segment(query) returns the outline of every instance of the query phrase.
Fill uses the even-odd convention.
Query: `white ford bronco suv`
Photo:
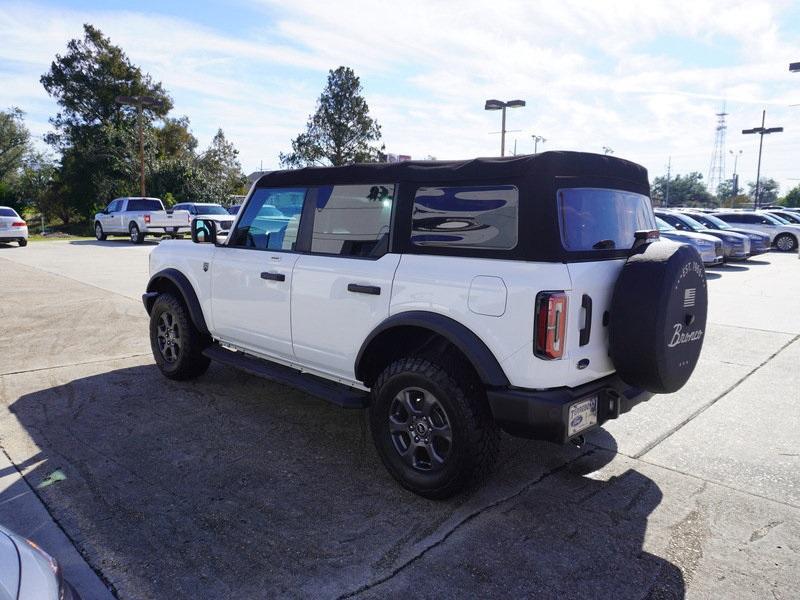
[[[384,466],[405,487],[430,499],[451,496],[486,473],[497,455],[500,432],[559,443],[571,441],[656,394],[676,391],[687,381],[698,360],[705,328],[707,301],[705,273],[698,253],[689,246],[658,240],[645,168],[614,157],[572,152],[548,152],[532,156],[300,169],[267,173],[252,188],[228,237],[219,241],[214,221],[197,218],[192,225],[192,242],[164,241],[150,253],[150,280],[143,300],[150,317],[150,338],[155,361],[164,375],[175,380],[201,376],[212,359],[305,391],[345,407],[368,408],[371,433]]]

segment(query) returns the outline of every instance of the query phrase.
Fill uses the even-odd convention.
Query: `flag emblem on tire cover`
[[[694,307],[695,303],[696,288],[687,288],[684,293],[684,302],[683,304],[685,308]]]

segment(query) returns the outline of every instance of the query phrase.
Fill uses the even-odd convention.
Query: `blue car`
[[[677,229],[683,232],[690,232],[707,234],[722,239],[725,260],[746,260],[750,254],[750,240],[748,236],[736,233],[708,228],[686,213],[660,209],[655,211],[656,215]]]
[[[687,212],[689,216],[712,230],[742,234],[748,236],[750,240],[750,256],[766,253],[770,250],[770,240],[769,236],[754,230],[734,227],[714,215],[701,213]]]

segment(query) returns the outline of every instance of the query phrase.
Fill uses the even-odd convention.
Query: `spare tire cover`
[[[627,260],[616,283],[610,308],[609,331],[610,356],[619,376],[627,383],[655,393],[673,393],[687,382],[697,363],[705,335],[707,312],[707,287],[704,267],[697,251],[690,246],[665,241],[643,245]]]

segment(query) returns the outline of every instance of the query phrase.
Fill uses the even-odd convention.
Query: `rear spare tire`
[[[690,377],[699,359],[706,327],[707,307],[707,292],[705,272],[698,252],[691,246],[662,241],[643,246],[626,262],[615,285],[610,312],[609,327],[610,356],[619,376],[627,383],[655,393],[672,393],[681,388]]]

